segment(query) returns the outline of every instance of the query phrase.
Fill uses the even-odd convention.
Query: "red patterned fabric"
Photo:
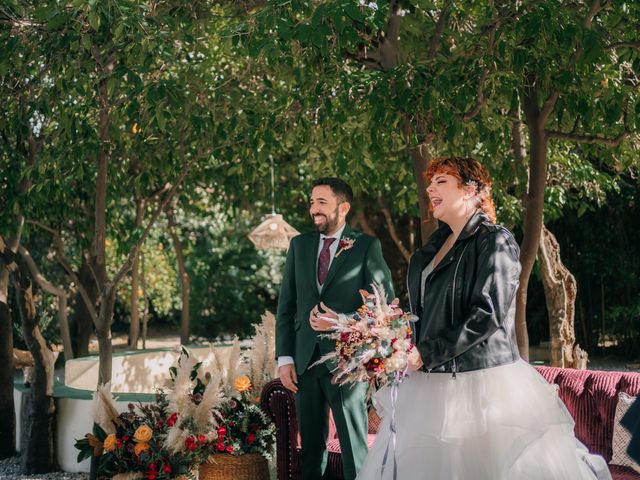
[[[563,369],[551,367],[537,367],[538,372],[549,382],[559,386],[559,394],[575,421],[575,434],[587,447],[593,453],[597,453],[603,456],[607,461],[611,461],[612,453],[613,423],[618,397],[620,390],[636,397],[640,392],[640,373],[628,372],[598,371]],[[640,479],[640,475],[636,474],[636,478]]]
[[[318,260],[317,271],[317,276],[319,284],[323,285],[327,277],[330,263],[331,260],[330,249],[331,244],[337,239],[335,238],[325,238]]]
[[[610,465],[610,471],[613,480],[638,480],[640,477],[640,475],[630,468],[626,467],[623,467],[615,465]]]

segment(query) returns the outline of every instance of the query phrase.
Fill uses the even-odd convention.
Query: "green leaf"
[[[363,23],[365,19],[364,16],[354,0],[354,1],[346,4],[345,8],[345,12],[352,20]]]
[[[163,112],[162,108],[157,108],[156,111],[155,116],[158,127],[161,131],[164,131],[166,126],[166,119]]]
[[[98,31],[100,27],[100,16],[94,11],[90,11],[88,15],[88,20],[89,24],[94,31]]]

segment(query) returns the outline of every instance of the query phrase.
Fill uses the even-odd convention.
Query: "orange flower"
[[[105,439],[103,445],[105,451],[107,452],[111,452],[115,450],[117,443],[115,434],[111,433]]]
[[[139,456],[142,452],[146,451],[149,447],[148,443],[141,442],[136,444],[134,448],[134,452],[136,456]]]
[[[146,443],[153,437],[153,433],[150,427],[146,425],[142,425],[137,428],[134,434],[134,440],[139,443]]]
[[[238,377],[234,380],[233,384],[233,388],[237,391],[241,393],[250,390],[252,386],[251,381],[248,376],[244,375],[239,377]]]

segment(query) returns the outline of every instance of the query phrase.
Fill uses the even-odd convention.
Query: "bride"
[[[472,158],[433,159],[425,173],[430,209],[441,226],[411,258],[407,278],[410,308],[419,319],[415,325],[415,340],[420,359],[413,363],[414,370],[400,385],[397,392],[385,387],[375,395],[376,407],[384,422],[358,476],[358,480],[552,480],[611,479],[604,458],[589,453],[573,434],[574,422],[553,387],[519,356],[515,335],[515,295],[518,287],[520,270],[518,245],[509,231],[495,223],[495,211],[491,197],[491,185],[486,169]]]

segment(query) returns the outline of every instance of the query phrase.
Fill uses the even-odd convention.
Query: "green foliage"
[[[189,252],[187,268],[192,278],[191,289],[191,301],[193,316],[192,333],[210,339],[223,335],[237,334],[243,337],[252,334],[252,326],[267,309],[274,311],[285,257],[282,252],[257,251],[246,236],[258,222],[258,217],[244,212],[238,212],[232,216],[219,209],[217,214],[195,228],[192,233],[194,240]]]
[[[140,271],[145,277],[146,291],[143,291],[141,282],[139,283],[138,296],[141,301],[145,294],[151,303],[156,314],[164,318],[180,307],[180,292],[177,275],[177,266],[173,247],[167,237],[166,228],[161,222],[154,230],[141,249],[141,254],[144,258],[138,265]],[[124,254],[118,255],[118,239],[108,239],[107,244],[108,264],[113,265],[121,265],[124,260]],[[125,310],[130,313],[131,297],[131,282],[126,282],[121,284],[118,290],[119,301],[125,306]]]

